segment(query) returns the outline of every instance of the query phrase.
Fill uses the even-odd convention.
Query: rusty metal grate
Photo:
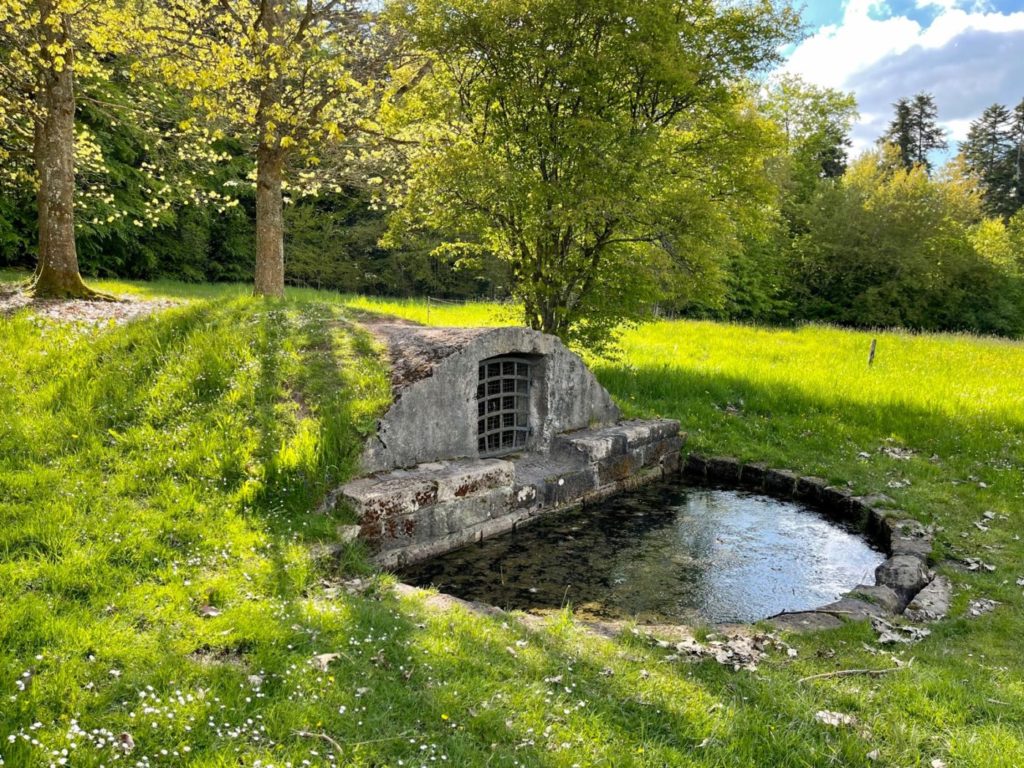
[[[498,456],[526,447],[529,432],[529,392],[531,383],[532,363],[526,359],[513,357],[497,357],[480,362],[477,393],[478,411],[478,451],[481,456]]]

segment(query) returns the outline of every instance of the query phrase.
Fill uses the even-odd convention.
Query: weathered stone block
[[[512,462],[495,459],[451,462],[444,464],[435,476],[437,487],[437,502],[446,502],[503,487],[511,487],[514,480],[515,470]]]
[[[659,460],[661,471],[666,475],[673,475],[679,473],[681,466],[681,455],[679,450],[673,450],[662,456]]]
[[[661,419],[659,420],[637,421],[629,421],[623,422],[617,427],[626,438],[626,450],[631,450],[641,446],[669,438],[676,437],[679,432],[680,426],[679,422],[674,420]]]
[[[821,490],[820,495],[819,504],[825,509],[835,515],[843,517],[848,517],[851,512],[850,500],[851,496],[848,489],[836,486],[828,486]]]
[[[938,575],[919,592],[907,606],[904,612],[904,616],[911,621],[920,622],[927,622],[940,620],[948,614],[952,597],[952,586],[948,579],[942,575]]]
[[[524,485],[514,485],[512,492],[512,506],[517,509],[522,508],[528,508],[536,504],[544,499],[543,486],[539,489],[536,485],[530,484]]]
[[[389,517],[407,515],[423,507],[431,505],[437,501],[437,486],[435,481],[414,473],[402,472],[394,472],[381,477],[372,477],[355,480],[345,485],[343,489],[343,497],[355,509],[361,520],[382,520]]]
[[[717,482],[730,485],[734,485],[738,483],[740,478],[741,464],[737,459],[726,457],[715,457],[707,460],[707,479],[713,482]]]
[[[553,443],[553,450],[575,457],[579,457],[586,462],[593,463],[625,453],[627,444],[626,435],[620,430],[614,427],[597,430],[584,430],[580,432],[555,437]]]
[[[851,501],[856,503],[867,512],[876,507],[891,507],[895,505],[894,500],[886,494],[878,493],[874,493],[864,496],[854,497]]]
[[[665,456],[671,453],[679,453],[683,445],[683,438],[679,437],[672,437],[663,439],[645,446],[636,450],[642,457],[642,466],[655,466]]]
[[[818,504],[822,503],[822,495],[826,487],[828,487],[828,482],[821,478],[810,476],[812,477],[798,477],[794,496],[814,504]]]
[[[852,596],[847,595],[832,603],[821,607],[818,610],[835,614],[848,621],[860,621],[875,617],[887,615],[888,611],[875,603]]]
[[[558,505],[573,502],[598,487],[597,469],[593,467],[589,467],[547,479],[545,487],[545,503]]]
[[[683,471],[686,476],[702,481],[706,480],[707,476],[707,459],[696,453],[691,453],[687,456],[683,467]]]
[[[898,609],[900,603],[900,599],[893,589],[884,585],[858,585],[851,590],[848,596],[853,597],[871,602],[877,605],[887,613],[895,613]]]
[[[380,549],[388,549],[431,540],[437,531],[433,509],[428,509],[401,516],[395,515],[382,519],[382,530],[379,542]]]
[[[762,490],[764,487],[767,468],[765,464],[761,463],[750,463],[742,465],[740,480],[741,485],[752,490]]]
[[[798,478],[795,472],[784,469],[766,469],[764,479],[764,489],[771,495],[785,498],[794,495]]]
[[[907,555],[895,555],[886,560],[876,569],[875,576],[878,584],[890,587],[900,599],[900,608],[904,607],[929,581],[929,574],[924,564],[920,558]]]
[[[806,632],[837,628],[843,626],[844,621],[837,616],[827,613],[805,612],[795,612],[793,613],[783,613],[768,619],[768,623],[780,630],[792,632]]]
[[[623,480],[638,470],[644,463],[642,449],[636,449],[623,455],[611,457],[597,463],[598,486]]]
[[[925,560],[930,556],[932,548],[932,534],[924,525],[913,519],[899,519],[895,516],[884,519],[884,535],[891,555],[912,555]]]
[[[889,517],[896,517],[900,518],[904,517],[906,513],[900,510],[882,508],[873,506],[868,516],[868,530],[872,535],[880,537],[883,542],[888,546],[886,522]]]
[[[438,532],[445,534],[454,533],[509,513],[512,509],[512,492],[510,488],[493,490],[473,496],[437,505],[432,511],[436,517]]]

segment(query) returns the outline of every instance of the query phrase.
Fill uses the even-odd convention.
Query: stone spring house
[[[361,463],[364,476],[345,485],[339,492],[359,516],[359,536],[373,548],[380,565],[397,566],[430,557],[505,531],[551,511],[593,501],[677,471],[682,440],[678,421],[621,421],[618,407],[581,360],[556,338],[524,328],[435,328],[397,322],[371,324],[372,331],[387,345],[392,368],[393,403],[365,447]]]

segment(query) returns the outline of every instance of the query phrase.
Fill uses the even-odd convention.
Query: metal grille
[[[479,366],[479,378],[477,391],[478,413],[478,448],[480,456],[492,456],[505,454],[525,447],[529,433],[529,393],[532,363],[522,358],[502,357],[485,360]]]

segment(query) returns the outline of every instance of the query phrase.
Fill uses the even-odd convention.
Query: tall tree
[[[900,164],[907,170],[921,164],[929,173],[933,167],[928,155],[934,151],[947,149],[946,132],[937,122],[937,107],[932,95],[922,91],[911,99],[901,98],[894,105],[895,115],[884,135],[880,138],[880,143],[893,145],[898,149]]]
[[[95,296],[81,279],[75,242],[75,65],[80,54],[75,24],[88,9],[76,3],[57,0],[1,0],[0,5],[0,69],[3,73],[4,99],[4,122],[25,134],[31,132],[31,161],[36,189],[38,232],[38,262],[29,290],[38,297]]]
[[[773,82],[763,94],[761,100],[761,110],[778,125],[785,137],[786,186],[802,200],[807,197],[819,179],[840,177],[846,169],[848,149],[851,145],[849,134],[858,114],[854,94],[813,85],[794,75],[786,75]]]
[[[1017,206],[1017,211],[1024,210],[1024,99],[1014,109],[1012,136],[1014,146],[1011,150],[1011,156],[1013,164],[1013,173],[1014,183],[1013,196]]]
[[[1019,145],[1014,136],[1014,116],[1004,105],[994,104],[985,109],[981,117],[972,122],[967,137],[960,150],[967,168],[981,183],[986,212],[992,215],[1007,218],[1013,214],[1021,204],[1016,198],[1017,178],[1017,155]]]
[[[37,223],[37,264],[29,289],[35,296],[105,298],[84,284],[79,271],[78,232],[83,225],[93,229],[131,222],[133,228],[155,225],[174,199],[213,200],[215,196],[196,194],[188,175],[202,176],[217,156],[208,146],[177,130],[172,136],[162,126],[168,101],[150,92],[147,83],[121,75],[130,64],[128,53],[138,54],[128,21],[149,6],[141,3],[131,7],[106,0],[0,0],[0,124],[2,128],[0,182],[6,194],[18,195],[26,187],[34,187]],[[135,205],[129,207],[111,188],[111,163],[92,130],[98,122],[108,127],[118,126],[122,138],[132,135],[140,150],[115,161],[123,175],[131,176]],[[186,169],[176,161],[181,157],[204,160],[199,166]],[[173,148],[167,138],[181,140]]]
[[[762,185],[764,128],[740,83],[747,74],[777,60],[779,46],[795,31],[795,14],[768,1],[723,7],[714,2],[673,0],[530,0],[484,3],[473,0],[395,0],[390,9],[428,59],[431,75],[399,106],[408,131],[422,142],[412,150],[409,182],[399,192],[396,228],[425,227],[446,233],[449,248],[492,251],[508,263],[530,327],[577,341],[599,343],[620,320],[636,317],[662,277],[674,273],[697,279],[710,241],[753,213],[754,186]]]
[[[159,68],[170,81],[189,90],[197,121],[205,122],[218,136],[227,133],[246,144],[255,159],[256,231],[255,293],[280,297],[284,290],[284,186],[290,163],[298,168],[291,180],[296,189],[337,181],[335,168],[325,173],[324,148],[361,132],[369,83],[382,75],[387,57],[371,15],[355,0],[172,0],[169,17],[175,22],[172,28],[160,28],[168,16],[158,21],[151,30],[153,44],[164,49]]]

